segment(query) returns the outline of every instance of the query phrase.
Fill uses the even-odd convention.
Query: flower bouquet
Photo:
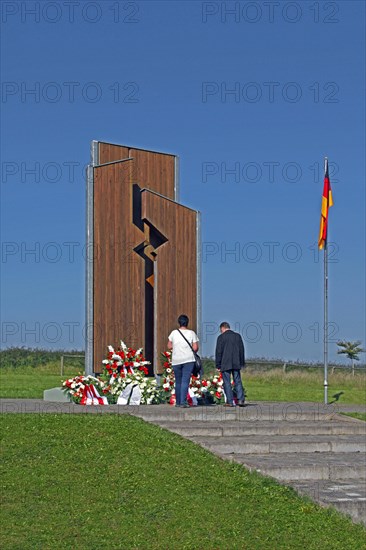
[[[86,376],[80,375],[73,378],[71,378],[63,382],[62,386],[65,393],[69,395],[72,401],[78,404],[86,404],[86,399],[90,399],[94,402],[89,404],[109,404],[103,398],[108,391],[106,391],[105,383],[100,379],[90,375]],[[95,389],[90,390],[91,385]],[[100,394],[102,394],[102,398]]]
[[[221,404],[225,403],[225,396],[223,388],[223,382],[221,372],[217,373],[212,378],[201,381],[204,388],[204,392],[210,394],[211,398],[215,404]]]
[[[176,401],[175,394],[175,378],[173,369],[172,364],[172,352],[168,350],[169,351],[162,352],[163,363],[162,364],[164,371],[162,377],[162,388],[164,393],[165,399],[169,404],[174,405]]]
[[[175,394],[175,380],[174,371],[172,365],[172,352],[168,350],[162,353],[162,364],[164,371],[162,376],[163,380],[162,386],[166,400],[169,404],[174,405],[176,401]],[[210,404],[213,402],[210,396],[207,392],[207,381],[199,377],[191,376],[187,397],[187,401],[190,406],[195,406],[199,404]]]
[[[156,380],[148,377],[148,366],[150,362],[145,360],[141,348],[137,350],[126,346],[122,340],[116,351],[112,346],[108,346],[108,352],[107,359],[103,360],[104,372],[100,377],[88,376],[79,376],[66,380],[63,384],[64,389],[74,402],[82,404],[155,404],[163,401],[161,388],[157,385]],[[84,399],[87,391],[89,400]]]
[[[120,346],[116,351],[112,346],[108,346],[108,357],[103,361],[109,381],[109,400],[111,403],[126,404],[155,404],[162,402],[161,391],[157,384],[155,379],[147,378],[148,370],[147,365],[151,363],[145,360],[141,347],[137,350],[126,346],[122,340]]]

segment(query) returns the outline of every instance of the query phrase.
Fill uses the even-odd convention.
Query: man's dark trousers
[[[222,372],[222,376],[223,380],[225,394],[227,403],[233,404],[234,400],[234,397],[231,384],[231,375],[232,375],[236,392],[236,395],[239,402],[245,402],[245,397],[241,379],[241,371],[237,369],[231,370],[226,370]]]

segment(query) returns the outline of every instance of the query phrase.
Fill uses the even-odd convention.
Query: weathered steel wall
[[[165,350],[168,335],[175,326],[178,314],[185,313],[191,318],[191,328],[197,330],[197,212],[174,202],[177,192],[177,158],[172,155],[100,142],[94,142],[96,160],[93,170],[93,246],[94,254],[92,270],[93,275],[92,290],[93,298],[89,308],[93,322],[93,372],[101,372],[108,345],[118,345],[121,338],[131,347],[143,346],[148,359],[153,362],[155,373],[160,370],[160,352]]]

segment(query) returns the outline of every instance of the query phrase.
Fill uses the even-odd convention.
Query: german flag
[[[327,239],[328,217],[328,209],[333,205],[332,192],[329,177],[328,162],[328,158],[325,161],[325,171],[323,192],[322,199],[321,215],[319,236],[318,243],[318,248],[323,249],[326,245]]]

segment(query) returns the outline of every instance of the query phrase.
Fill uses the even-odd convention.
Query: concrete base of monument
[[[71,400],[68,395],[65,394],[61,388],[55,387],[57,388],[52,388],[44,391],[43,396],[43,400],[46,401],[66,403],[71,402]]]

